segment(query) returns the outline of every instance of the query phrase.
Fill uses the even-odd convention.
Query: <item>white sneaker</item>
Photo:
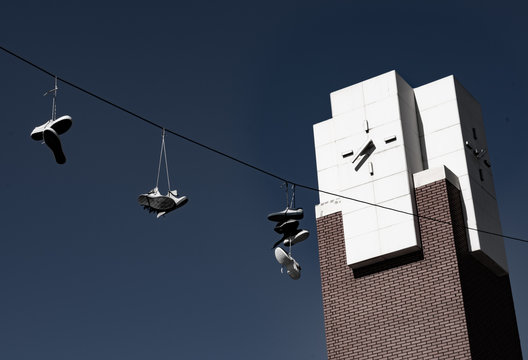
[[[150,201],[157,197],[162,196],[157,187],[155,187],[155,188],[144,194],[139,195],[138,200],[139,204],[145,207],[150,207]]]
[[[167,195],[163,197],[164,203],[160,205],[165,206],[167,203],[167,207],[170,201],[170,208],[164,211],[158,211],[157,218],[159,218],[164,215],[184,205],[188,202],[188,198],[186,196],[178,197],[176,196],[178,191],[174,190],[173,191],[169,191]]]
[[[186,196],[178,197],[177,196],[177,191],[175,190],[173,190],[168,192],[167,196],[175,202],[175,207],[174,209],[178,208],[184,205],[188,202],[188,198]]]
[[[31,134],[31,138],[37,141],[42,141],[43,137],[44,130],[47,128],[51,128],[58,134],[56,135],[61,135],[67,131],[71,127],[72,123],[72,119],[69,115],[65,115],[55,120],[48,120],[45,124],[35,127]]]
[[[147,193],[139,195],[138,199],[138,203],[151,212],[157,213],[157,218],[158,218],[182,206],[187,203],[188,199],[186,196],[178,197],[176,190],[170,191],[166,195],[162,195],[159,191],[157,187],[154,188]]]
[[[286,267],[288,275],[295,280],[299,279],[301,275],[301,268],[299,264],[281,248],[277,247],[275,250],[275,255],[276,259],[282,266]]]

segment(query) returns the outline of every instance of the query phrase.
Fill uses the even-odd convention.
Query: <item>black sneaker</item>
[[[46,128],[43,133],[43,137],[46,144],[52,151],[55,157],[56,162],[59,164],[63,164],[67,161],[63,152],[61,144],[58,134],[51,128]]]
[[[296,230],[299,224],[298,220],[291,219],[280,223],[276,225],[274,229],[276,233],[283,234],[290,233]]]
[[[303,209],[301,208],[295,209],[291,209],[287,207],[285,210],[278,212],[272,213],[268,215],[268,220],[278,222],[282,222],[287,220],[294,219],[299,220],[303,218]]]

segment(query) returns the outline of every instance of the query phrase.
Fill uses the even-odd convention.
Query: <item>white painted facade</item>
[[[479,103],[451,76],[413,90],[394,70],[382,75],[331,93],[332,118],[314,125],[314,131],[319,189],[367,202],[356,202],[320,192],[320,204],[316,206],[317,218],[338,211],[342,212],[348,265],[355,268],[417,250],[421,245],[416,217],[368,205],[372,203],[416,214],[414,195],[413,175],[426,169],[447,166],[458,178],[463,196],[468,226],[494,232],[501,231],[488,153],[480,149],[487,149]],[[470,248],[479,259],[499,272],[507,269],[503,239],[469,230]]]

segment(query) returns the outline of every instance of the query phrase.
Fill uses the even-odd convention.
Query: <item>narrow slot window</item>
[[[480,180],[483,181],[484,181],[484,178],[482,169],[479,169]]]
[[[345,158],[352,156],[354,154],[353,150],[350,150],[350,151],[343,153],[342,152],[342,157]]]
[[[392,142],[396,141],[397,138],[396,135],[394,135],[389,137],[388,137],[384,139],[385,143],[388,144]]]
[[[476,128],[472,128],[473,137],[476,141],[477,137]]]

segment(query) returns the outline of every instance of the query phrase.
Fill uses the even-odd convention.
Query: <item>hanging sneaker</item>
[[[58,164],[63,164],[67,161],[63,152],[61,144],[58,134],[51,128],[46,128],[43,132],[43,137],[46,144],[52,151],[54,155],[55,159]]]
[[[301,275],[301,268],[299,264],[289,255],[281,248],[279,247],[275,249],[275,255],[276,259],[282,266],[286,267],[287,272],[290,277],[295,280],[299,279]]]
[[[138,199],[138,203],[143,206],[146,207],[150,207],[150,200],[161,195],[161,194],[156,186],[155,188],[144,194],[139,195]]]
[[[167,197],[168,197],[174,201],[175,205],[174,209],[178,208],[184,205],[188,202],[188,198],[185,196],[177,197],[177,191],[175,190],[173,190],[168,192]]]
[[[72,119],[69,115],[65,115],[55,120],[50,120],[44,124],[36,127],[34,129],[31,133],[31,138],[37,141],[43,140],[43,133],[46,128],[51,128],[59,135],[61,135],[67,131],[71,127],[72,123]]]
[[[295,219],[299,220],[303,218],[303,209],[301,208],[295,209],[291,209],[287,207],[285,210],[269,214],[268,216],[268,220],[278,222],[282,222],[291,219]]]
[[[139,195],[138,199],[138,203],[147,209],[152,212],[157,212],[170,210],[174,206],[174,202],[166,196],[162,195],[159,191],[157,187],[154,188],[147,193]]]
[[[276,248],[281,243],[285,246],[287,246],[294,245],[305,240],[309,237],[309,231],[300,229],[297,229],[292,232],[286,233],[285,233],[282,238],[275,243],[272,247],[272,248]]]
[[[298,220],[291,219],[280,223],[276,225],[274,229],[277,233],[281,234],[290,233],[294,232],[297,228],[299,224]]]
[[[168,209],[164,211],[158,211],[157,215],[157,219],[164,215],[184,205],[188,202],[188,197],[184,196],[178,198],[177,196],[177,192],[178,191],[174,190],[168,192],[167,196],[163,196],[163,201],[167,200],[171,202],[171,207]],[[164,203],[161,205],[165,205]]]
[[[308,230],[304,230],[298,229],[295,234],[283,240],[283,245],[286,246],[292,246],[307,239],[309,236],[309,232]]]

